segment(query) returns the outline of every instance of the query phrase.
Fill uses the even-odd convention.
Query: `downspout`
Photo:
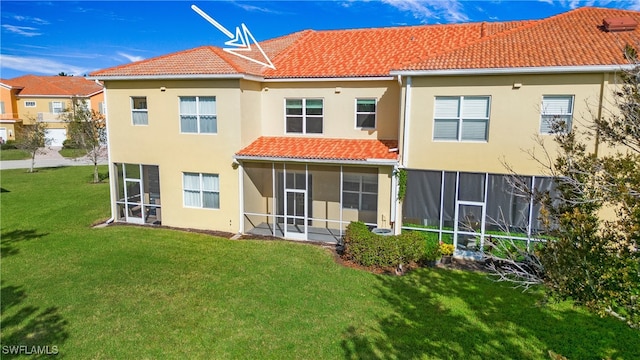
[[[106,109],[105,120],[105,128],[107,140],[107,163],[109,176],[110,190],[111,216],[105,223],[105,225],[111,224],[115,221],[116,215],[116,204],[114,200],[114,196],[117,192],[115,178],[113,175],[113,167],[111,161],[111,150],[112,148],[110,139],[109,124],[108,118],[109,116],[107,97],[107,89],[105,85],[104,90],[104,109]]]
[[[602,116],[602,112],[604,101],[604,92],[607,87],[606,86],[608,82],[607,79],[607,73],[603,73],[603,79],[601,84],[599,104],[598,108],[597,119],[601,120]],[[599,145],[600,139],[599,130],[596,126],[596,130],[594,142],[594,152],[596,159],[598,156]]]
[[[394,233],[397,235],[401,233],[402,219],[398,219],[398,214],[401,214],[400,208],[400,202],[398,198],[398,184],[396,174],[399,169],[407,168],[408,162],[409,136],[411,106],[412,96],[412,76],[406,76],[406,83],[404,105],[404,113],[401,118],[402,124],[402,147],[400,155],[401,163],[394,166],[394,174],[392,182],[393,190],[392,195],[393,207],[392,205],[393,213],[392,219],[394,220]],[[400,75],[398,79],[401,85],[402,81]]]
[[[239,231],[238,229],[239,234],[244,234],[244,178],[243,176],[244,172],[242,162],[236,160],[238,164],[237,169],[238,173],[239,189]]]

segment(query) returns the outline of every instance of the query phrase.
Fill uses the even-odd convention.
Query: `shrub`
[[[15,143],[15,140],[7,140],[4,144],[0,145],[0,149],[3,150],[17,149],[17,147]]]
[[[389,267],[396,267],[401,264],[407,264],[420,261],[424,258],[423,239],[419,234],[413,232],[409,232],[396,236],[383,236],[372,233],[364,223],[360,222],[353,222],[348,225],[345,238],[345,248],[344,257],[357,263],[364,266]]]
[[[453,255],[455,249],[453,245],[454,244],[443,243],[445,242],[441,243],[440,243],[439,247],[441,255],[445,256],[449,256]]]
[[[74,140],[70,139],[67,139],[63,141],[63,148],[68,149],[79,149],[80,147]]]

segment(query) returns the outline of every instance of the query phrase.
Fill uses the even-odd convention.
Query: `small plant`
[[[453,255],[455,249],[454,248],[453,244],[449,244],[441,242],[439,246],[439,249],[442,256],[449,256]]]

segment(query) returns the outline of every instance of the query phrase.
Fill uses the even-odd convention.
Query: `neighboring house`
[[[104,102],[103,86],[98,82],[81,77],[69,76],[45,76],[27,75],[0,82],[17,89],[12,99],[14,116],[18,117],[23,125],[27,126],[37,121],[46,123],[47,131],[46,135],[51,141],[50,146],[61,146],[67,138],[66,123],[61,119],[61,115],[65,110],[70,109],[74,99],[85,101],[90,109],[103,112]]]
[[[22,123],[17,111],[17,105],[16,94],[23,88],[18,86],[12,86],[6,83],[6,80],[0,79],[0,137],[2,141],[15,140],[16,130]]]
[[[542,20],[417,26],[352,30],[304,31],[260,43],[276,69],[259,66],[209,45],[91,73],[91,77],[105,82],[112,186],[112,210],[116,221],[268,235],[293,239],[337,241],[350,221],[359,220],[380,228],[419,228],[438,233],[444,239],[453,239],[459,253],[478,249],[487,233],[499,228],[491,221],[500,218],[505,228],[525,238],[538,230],[537,206],[515,195],[507,183],[507,163],[537,189],[552,189],[551,180],[544,176],[543,169],[522,150],[534,147],[533,135],[547,136],[552,122],[562,118],[571,126],[580,126],[581,117],[608,104],[620,70],[629,65],[622,53],[626,44],[638,46],[640,13],[614,9],[582,8]],[[396,170],[407,169],[407,197],[399,203]]]

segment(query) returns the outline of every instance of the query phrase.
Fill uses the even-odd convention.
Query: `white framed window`
[[[98,110],[100,114],[104,114],[103,115],[107,113],[106,103],[104,102],[99,102],[99,110]]]
[[[355,209],[363,211],[377,211],[378,191],[378,180],[376,174],[365,174],[343,173],[343,197],[342,201],[344,209]]]
[[[36,107],[36,101],[25,101],[24,104],[25,107]]]
[[[216,209],[220,209],[220,197],[219,177],[217,174],[195,173],[185,173],[183,175],[184,203],[184,207],[190,207]]]
[[[285,127],[286,133],[319,134],[323,134],[323,99],[285,99],[285,106],[286,123]]]
[[[4,101],[0,101],[0,114],[5,114],[5,103]]]
[[[58,101],[53,101],[51,102],[50,103],[50,112],[55,114],[59,114],[63,112],[64,110],[64,102]]]
[[[490,96],[439,96],[435,98],[434,125],[433,139],[438,140],[461,141],[487,141],[488,134],[490,107]]]
[[[574,97],[573,95],[545,95],[542,99],[540,133],[543,134],[551,134],[560,131],[571,131],[572,122]]]
[[[148,116],[147,97],[131,97],[132,119],[132,125],[148,125]]]
[[[202,97],[204,96],[192,96],[188,97],[180,97],[180,128],[182,133],[200,133],[217,134],[217,120],[216,97],[212,96]]]
[[[356,99],[356,127],[362,129],[376,129],[376,116],[377,100],[374,98],[363,98],[361,99]]]

